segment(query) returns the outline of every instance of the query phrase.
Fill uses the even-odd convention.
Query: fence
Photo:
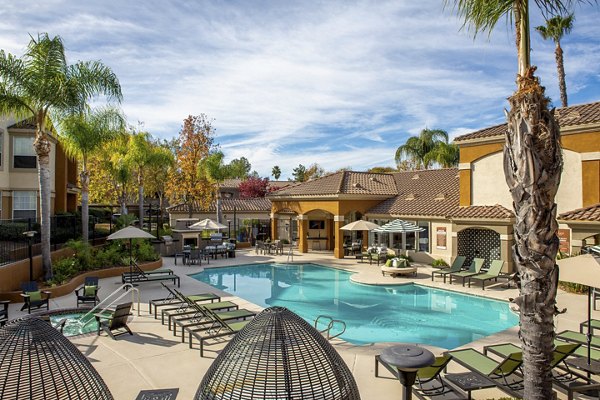
[[[40,238],[40,224],[38,219],[28,219],[20,219],[0,220],[0,265],[6,264],[22,260],[29,257],[29,245],[31,244],[32,257],[41,253]],[[62,247],[68,240],[80,238],[82,230],[81,217],[76,215],[56,215],[51,218],[51,242],[52,250],[56,250]],[[102,221],[98,217],[91,216],[90,220],[89,241],[93,244],[107,236],[111,230],[104,230],[96,229],[96,225]],[[36,232],[31,238],[25,235],[25,232]]]

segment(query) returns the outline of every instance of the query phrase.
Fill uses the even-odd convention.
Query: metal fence
[[[24,219],[8,219],[0,220],[0,265],[3,265],[29,258],[29,246],[31,243],[32,253],[33,257],[41,253],[40,239],[40,224],[39,219],[26,218]],[[81,238],[82,226],[81,216],[76,215],[56,215],[51,218],[51,242],[52,250],[56,250],[62,247],[68,240]],[[112,225],[108,220],[109,229],[97,229],[96,226],[104,221],[92,215],[90,219],[89,240],[92,244],[106,237],[110,232]],[[30,238],[25,232],[34,232]]]

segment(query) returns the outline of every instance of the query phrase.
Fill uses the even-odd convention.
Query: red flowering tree
[[[250,177],[248,179],[240,183],[239,187],[240,197],[243,198],[253,198],[264,197],[268,191],[268,186],[269,182],[268,178]]]

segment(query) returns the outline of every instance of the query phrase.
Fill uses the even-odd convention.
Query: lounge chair
[[[134,335],[126,323],[131,312],[132,302],[117,305],[115,310],[110,314],[98,313],[94,314],[98,327],[97,333],[99,336],[102,329],[113,339],[116,339],[116,336],[127,333]],[[113,331],[124,330],[115,334],[114,335]]]
[[[465,285],[465,280],[470,277],[479,274],[483,265],[486,260],[479,258],[474,258],[470,265],[469,269],[465,271],[454,272],[449,274],[450,278],[450,284],[452,284],[453,278],[461,278],[463,288]]]
[[[471,371],[492,381],[496,386],[510,395],[522,398],[522,396],[519,392],[523,390],[523,378],[516,373],[520,368],[522,364],[522,352],[520,351],[511,353],[506,356],[500,361],[495,360],[472,348],[456,350],[446,352],[445,355],[451,355],[453,360],[465,367]],[[452,373],[448,375],[450,380]]]
[[[550,367],[552,371],[554,383],[561,388],[566,389],[575,384],[583,385],[584,384],[597,383],[587,378],[584,374],[572,370],[566,362],[567,357],[577,355],[581,345],[577,343],[567,343],[555,341],[555,348],[553,352],[553,358]],[[484,353],[492,353],[502,357],[518,351],[522,351],[521,348],[511,343],[492,345],[484,347]],[[560,371],[557,371],[558,367],[560,364]]]
[[[98,292],[100,288],[98,284],[100,279],[97,277],[86,277],[84,281],[84,285],[75,290],[75,293],[77,297],[77,308],[80,304],[91,303],[95,306],[98,301],[99,303]]]
[[[415,384],[412,389],[417,395],[422,394],[426,396],[440,396],[452,392],[456,393],[453,387],[449,385],[447,385],[441,375],[441,373],[446,367],[452,358],[450,355],[442,355],[444,356],[436,357],[434,362],[431,366],[418,369]],[[379,377],[379,364],[383,365],[385,368],[397,378],[400,379],[400,374],[397,368],[384,362],[378,354],[375,358],[375,377]],[[434,381],[436,381],[440,384],[435,385]]]
[[[587,335],[585,334],[569,330],[566,330],[561,332],[556,335],[558,339],[566,341],[571,342],[587,345],[588,342]],[[600,348],[600,336],[593,335],[591,339],[591,348]]]
[[[47,291],[43,291],[39,290],[37,282],[33,281],[22,283],[22,296],[24,300],[24,304],[21,309],[21,311],[27,309],[29,314],[31,312],[31,308],[35,308],[39,309],[45,305],[47,310],[49,310],[49,300],[51,296],[51,292]]]
[[[443,277],[444,281],[445,284],[446,280],[446,276],[449,274],[458,272],[462,270],[463,265],[466,258],[465,256],[457,256],[450,267],[446,269],[436,270],[438,271],[432,271],[431,279],[434,280],[434,275],[439,275]]]
[[[596,319],[592,319],[590,320],[590,324],[591,332],[593,333],[595,329],[596,329],[600,330],[600,320]],[[580,333],[584,333],[584,331],[587,331],[588,321],[586,320],[581,323],[580,324]]]
[[[185,303],[174,309],[162,309],[162,323],[163,325],[166,317],[168,317],[168,329],[171,330],[175,320],[182,318],[188,318],[193,317],[199,312],[191,307],[185,297],[181,292],[174,290],[179,299]],[[208,303],[204,305],[206,308],[217,311],[224,311],[235,310],[239,308],[238,304],[228,301],[220,301],[218,302]]]
[[[482,282],[482,290],[485,290],[485,282],[494,279],[496,282],[500,274],[505,263],[505,261],[501,260],[493,260],[488,270],[482,273],[468,277],[468,287],[471,287],[471,280]]]
[[[246,320],[230,323],[224,321],[213,311],[205,307],[205,312],[211,319],[211,325],[205,330],[199,331],[187,330],[189,334],[189,347],[192,348],[193,337],[199,341],[200,347],[200,356],[203,357],[205,341],[212,339],[233,335],[243,329],[251,320]]]
[[[1,308],[0,309],[0,326],[3,326],[8,320],[8,309],[10,301],[11,300],[1,300],[0,303]]]
[[[177,326],[182,327],[182,343],[185,342],[185,331],[188,330],[196,331],[209,330],[213,322],[214,322],[211,317],[206,311],[205,306],[193,302],[189,304],[191,308],[197,310],[197,312],[193,317],[177,319],[173,321],[173,335],[176,336]],[[257,314],[245,309],[235,309],[235,310],[216,312],[214,313],[223,321],[228,322],[236,320],[244,320],[253,317]]]
[[[188,303],[179,298],[173,290],[172,290],[161,281],[161,285],[170,293],[167,297],[159,299],[154,299],[149,301],[149,313],[152,314],[154,308],[154,319],[157,319],[158,309],[159,307],[168,306],[178,306],[185,305]],[[186,299],[191,300],[195,302],[203,302],[208,301],[213,302],[221,300],[221,297],[215,294],[211,293],[199,293],[201,294],[184,295]]]
[[[180,288],[180,277],[174,273],[171,269],[166,269],[150,271],[144,271],[135,263],[132,264],[133,272],[126,272],[122,273],[122,284],[128,283],[132,284],[145,282],[158,281],[170,280]]]

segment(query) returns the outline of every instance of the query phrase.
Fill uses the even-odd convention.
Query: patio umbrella
[[[127,227],[115,232],[107,237],[107,240],[129,239],[130,263],[130,273],[132,273],[132,263],[133,265],[132,256],[132,239],[138,238],[147,239],[155,239],[155,237],[149,233],[138,228],[130,226]]]
[[[189,226],[189,228],[205,230],[218,230],[222,229],[227,228],[227,226],[213,220],[209,218],[202,220],[193,224]]]
[[[570,257],[556,261],[560,268],[559,279],[560,281],[580,284],[588,287],[588,327],[587,338],[588,352],[587,356],[588,364],[591,364],[591,341],[592,337],[591,328],[591,311],[592,287],[600,287],[600,262],[592,254],[587,254],[574,257]]]
[[[424,231],[424,229],[410,222],[405,221],[400,219],[396,219],[372,231],[382,233],[402,233],[402,237],[403,249],[404,251],[406,244],[406,232],[419,232]]]
[[[340,230],[355,231],[370,231],[380,227],[380,226],[374,223],[367,221],[363,220],[359,220],[350,223],[340,228]]]

